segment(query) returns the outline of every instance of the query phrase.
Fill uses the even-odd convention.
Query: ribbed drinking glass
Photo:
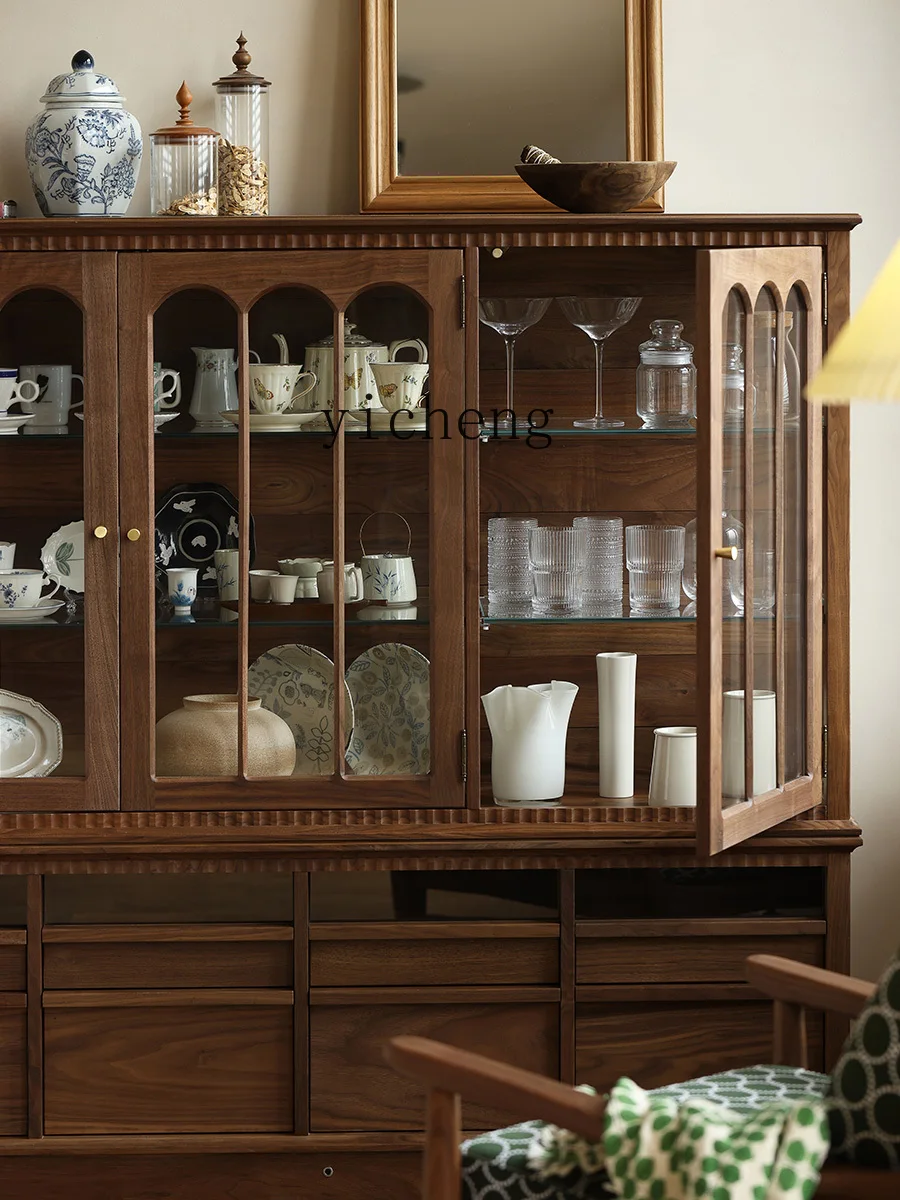
[[[573,614],[581,609],[583,600],[583,579],[586,537],[584,531],[571,526],[553,527],[532,528],[529,539],[529,548],[533,577],[533,593],[532,606],[535,613],[548,616]]]
[[[529,556],[529,532],[538,525],[537,519],[526,519],[499,517],[488,520],[488,600],[491,607],[501,609],[505,606],[519,604],[530,605],[533,593],[532,572]]]
[[[666,612],[679,608],[681,580],[684,559],[685,529],[680,526],[662,526],[634,525],[625,529],[626,563],[629,573],[630,604],[632,611],[639,613]]]
[[[584,602],[592,606],[600,602],[621,602],[623,596],[624,540],[622,519],[590,516],[576,517],[573,523],[574,528],[583,530],[585,534],[585,558],[583,580],[583,590]]]

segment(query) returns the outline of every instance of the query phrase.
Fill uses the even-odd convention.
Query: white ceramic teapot
[[[427,361],[427,347],[418,339],[401,339],[386,345],[374,342],[354,330],[356,326],[345,318],[343,368],[344,391],[343,408],[349,410],[381,407],[374,377],[370,368],[371,363],[386,363],[394,359],[399,350],[407,348],[415,350],[419,362]],[[301,405],[308,411],[330,411],[333,405],[334,336],[329,336],[306,347],[304,358],[304,370],[315,373],[318,382],[315,388],[295,406],[295,410]]]
[[[417,589],[413,561],[409,553],[411,544],[411,532],[408,522],[398,513],[394,513],[403,523],[406,529],[407,539],[405,552],[396,554],[391,551],[376,554],[366,553],[362,533],[369,520],[375,515],[389,515],[384,513],[372,513],[363,522],[360,528],[360,543],[362,550],[361,566],[365,600],[403,606],[411,604],[417,599]]]

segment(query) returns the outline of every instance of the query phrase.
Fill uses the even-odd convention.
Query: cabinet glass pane
[[[41,776],[85,776],[84,484],[83,365],[83,319],[78,305],[60,292],[31,288],[14,297],[0,309],[0,401],[0,537],[0,714],[5,761],[0,777]],[[32,402],[8,402],[15,393],[17,376],[24,395],[32,396]]]
[[[215,552],[238,546],[238,440],[234,426],[219,415],[236,406],[235,370],[238,324],[236,311],[222,295],[200,288],[174,293],[155,312],[153,353],[155,381],[148,381],[148,401],[156,406],[152,473],[156,503],[155,535],[156,587],[155,672],[157,720],[168,718],[157,731],[157,776],[196,776],[235,775],[237,767],[237,724],[227,707],[236,696],[238,649],[236,614],[218,604]],[[202,753],[182,717],[174,718],[187,696],[193,719],[208,719],[209,704],[217,703],[220,742],[215,753]]]
[[[255,534],[255,556],[249,580],[222,581],[221,606],[237,614],[239,585],[246,600],[249,586],[248,696],[255,700],[287,724],[295,749],[294,768],[281,752],[259,760],[251,746],[246,775],[257,778],[291,773],[312,783],[315,777],[331,776],[335,767],[333,604],[320,588],[322,568],[333,559],[334,439],[330,422],[333,398],[332,349],[304,349],[334,336],[334,307],[317,291],[301,286],[275,288],[255,303],[249,314],[250,489],[247,500]],[[309,417],[308,423],[291,428],[291,413]]]
[[[807,609],[806,565],[807,561],[807,487],[806,454],[808,409],[803,399],[803,388],[808,377],[807,354],[808,311],[802,294],[796,286],[790,293],[785,318],[784,442],[783,587],[785,662],[784,685],[784,776],[786,781],[802,776],[807,770],[806,747],[807,707],[806,701]]]
[[[745,798],[743,697],[746,684],[745,648],[746,638],[745,617],[741,590],[745,533],[745,466],[746,424],[753,419],[752,371],[747,370],[747,312],[742,293],[733,288],[728,297],[723,316],[723,509],[719,523],[714,522],[714,536],[720,547],[736,550],[737,559],[721,559],[723,634],[722,668],[723,698],[723,802]]]
[[[432,545],[429,516],[432,504],[431,469],[433,440],[445,436],[444,414],[434,410],[426,419],[428,353],[430,338],[428,309],[422,300],[406,288],[377,287],[360,294],[346,310],[348,336],[343,370],[346,404],[375,405],[366,419],[369,427],[357,432],[345,426],[344,508],[345,514],[345,673],[353,710],[353,729],[346,760],[348,775],[428,775],[431,764],[431,671],[430,576]],[[360,333],[375,344],[370,348],[352,345]]]

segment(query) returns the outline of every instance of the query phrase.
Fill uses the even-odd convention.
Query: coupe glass
[[[604,418],[602,411],[602,370],[604,345],[609,336],[633,317],[641,302],[641,297],[559,297],[559,303],[567,319],[587,334],[593,342],[595,355],[595,412],[593,417],[574,420],[573,425],[580,428],[605,429],[623,427],[624,421]]]
[[[513,402],[514,349],[516,338],[523,332],[538,322],[544,316],[550,303],[550,298],[483,298],[478,300],[480,321],[497,332],[504,338],[506,349],[507,388],[506,415],[496,421],[495,428],[505,430],[512,429],[514,411]]]

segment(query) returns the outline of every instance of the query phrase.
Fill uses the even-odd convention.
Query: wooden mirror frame
[[[396,0],[360,0],[361,50],[360,121],[360,212],[527,212],[559,210],[532,191],[517,175],[465,176],[406,176],[398,173],[397,148],[396,31]],[[663,160],[663,125],[661,0],[622,0],[625,7],[626,71],[626,153],[629,161]],[[639,205],[639,211],[663,211],[662,189]]]

